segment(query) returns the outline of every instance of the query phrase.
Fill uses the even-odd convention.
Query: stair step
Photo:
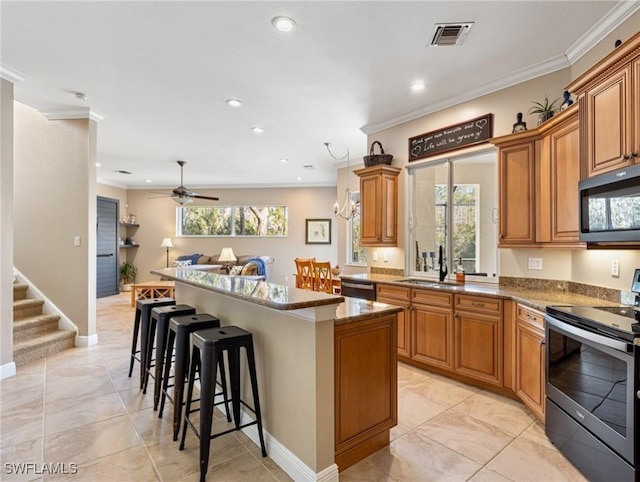
[[[31,316],[42,314],[42,308],[44,304],[44,301],[39,299],[22,299],[14,301],[13,306],[14,316],[14,320],[19,320]]]
[[[14,361],[17,367],[37,360],[51,356],[57,353],[73,347],[76,333],[70,330],[57,330],[55,331],[46,333],[24,340],[14,343]]]
[[[37,335],[55,331],[58,329],[58,322],[60,317],[57,315],[50,315],[42,314],[24,318],[13,322],[13,339],[15,343]]]
[[[13,297],[14,301],[19,300],[25,299],[27,295],[27,293],[28,285],[23,283],[14,283],[13,286]]]

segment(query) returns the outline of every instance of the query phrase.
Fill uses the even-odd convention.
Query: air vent
[[[303,165],[303,168],[306,169],[311,170],[315,169],[315,166],[313,165]]]
[[[129,175],[133,174],[132,173],[128,171],[124,170],[116,170],[114,171],[121,174]]]
[[[433,34],[431,38],[430,46],[453,46],[462,45],[466,39],[474,23],[472,22],[465,23],[435,24]]]

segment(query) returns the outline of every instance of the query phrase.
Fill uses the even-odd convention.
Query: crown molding
[[[486,83],[475,88],[464,92],[464,94],[453,96],[438,102],[382,122],[374,123],[363,126],[360,129],[364,134],[369,135],[436,112],[444,109],[503,89],[570,66],[567,57],[563,54],[521,70],[507,77],[503,77]]]
[[[98,122],[103,120],[104,116],[88,108],[76,108],[74,109],[53,109],[41,112],[48,120],[57,120],[80,119],[89,119]]]
[[[620,1],[617,5],[608,12],[599,22],[572,45],[566,52],[567,57],[572,65],[593,48],[607,35],[640,9],[640,2],[632,1]]]
[[[640,2],[621,0],[599,22],[572,45],[564,54],[519,71],[510,76],[489,82],[459,96],[453,96],[444,100],[382,122],[367,124],[359,129],[365,134],[369,135],[439,111],[461,103],[469,101],[481,96],[489,94],[511,86],[570,66],[591,49],[608,34],[640,9]]]
[[[0,77],[13,83],[21,82],[25,80],[25,76],[19,72],[6,66],[0,64]]]

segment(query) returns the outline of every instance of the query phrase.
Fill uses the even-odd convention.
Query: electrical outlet
[[[619,277],[619,261],[617,260],[612,260],[611,263],[611,276],[614,277]]]
[[[388,262],[389,260],[388,254],[389,253],[385,252],[383,254],[383,260],[384,262]]]
[[[378,255],[377,251],[374,251],[372,255],[372,260],[375,262],[379,261],[378,260]]]
[[[531,270],[542,270],[542,258],[528,258],[528,269]]]

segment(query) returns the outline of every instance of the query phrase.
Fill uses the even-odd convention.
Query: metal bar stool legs
[[[136,306],[132,341],[130,367],[128,377],[132,376],[134,361],[140,362],[140,389],[144,388],[143,387],[145,361],[147,353],[147,342],[151,311],[154,307],[175,305],[175,300],[172,298],[166,297],[162,298],[142,299],[137,301]],[[138,338],[140,332],[140,350],[137,350]],[[140,354],[140,359],[135,355]]]
[[[210,440],[233,431],[257,424],[263,458],[267,456],[263,433],[252,339],[252,334],[236,326],[223,327],[196,331],[191,336],[192,351],[188,390],[183,431],[179,449],[183,450],[188,426],[194,431],[200,440],[200,465],[201,475],[200,480],[204,481],[208,467]],[[231,397],[235,427],[212,435],[211,432],[213,417],[215,382],[219,363],[225,350],[228,354]],[[253,409],[240,398],[240,350],[243,346],[246,352],[254,404]],[[199,431],[190,420],[195,373],[200,366],[200,384],[201,386]],[[255,413],[255,420],[245,424],[240,423],[240,412],[241,404]]]
[[[159,413],[161,419],[164,409],[165,402],[168,397],[173,404],[173,441],[177,440],[182,419],[182,408],[184,404],[184,396],[185,380],[189,366],[190,352],[189,340],[190,334],[197,330],[220,327],[220,319],[205,313],[193,315],[174,317],[170,320],[167,342],[166,365],[164,371]],[[221,369],[222,390],[228,422],[231,418],[227,402],[226,383],[224,369]],[[173,394],[169,395],[172,361],[175,344],[175,357],[173,389]]]

